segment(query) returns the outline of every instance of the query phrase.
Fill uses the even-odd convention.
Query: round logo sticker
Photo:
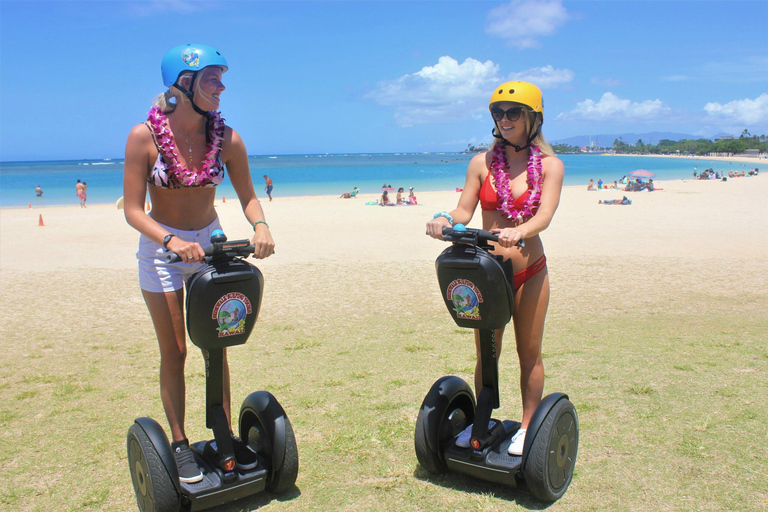
[[[182,53],[182,59],[185,64],[191,67],[199,67],[199,56],[198,51],[194,48],[190,47],[184,49]]]
[[[473,283],[464,279],[459,279],[450,283],[447,292],[447,297],[453,302],[454,308],[457,318],[476,320],[481,320],[479,309],[479,304],[483,302],[481,293]]]
[[[221,297],[217,302],[213,311],[213,317],[218,321],[218,337],[224,337],[233,335],[242,334],[245,330],[245,323],[246,315],[252,312],[250,300],[244,295],[240,293],[234,292]]]

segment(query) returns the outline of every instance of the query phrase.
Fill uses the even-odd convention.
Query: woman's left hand
[[[513,247],[524,238],[523,233],[519,231],[515,228],[492,228],[491,232],[499,234],[499,240],[498,242],[501,247],[508,248]]]
[[[264,224],[260,222],[256,227],[252,241],[253,246],[254,244],[254,257],[258,259],[263,259],[268,257],[275,253],[275,243],[271,235],[269,228]]]

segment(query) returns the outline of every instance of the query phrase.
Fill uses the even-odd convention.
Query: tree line
[[[768,153],[768,135],[751,135],[746,128],[738,139],[722,139],[715,141],[703,138],[699,139],[685,139],[677,141],[666,139],[660,140],[658,144],[646,144],[640,139],[634,144],[628,144],[620,138],[614,140],[612,148],[616,153],[641,154],[678,154],[704,156],[713,153],[728,153],[735,154],[742,153],[748,149],[757,149],[761,153]],[[578,148],[567,145],[560,144],[552,146],[557,153],[570,153],[579,152]]]

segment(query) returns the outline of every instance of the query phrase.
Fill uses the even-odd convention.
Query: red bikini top
[[[488,211],[497,210],[499,206],[498,201],[498,197],[496,191],[491,184],[491,174],[489,173],[484,180],[479,193],[479,197],[482,211]],[[524,193],[513,200],[512,206],[517,209],[522,208],[530,196],[530,188]]]

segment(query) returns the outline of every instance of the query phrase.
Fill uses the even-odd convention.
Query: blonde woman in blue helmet
[[[544,326],[550,293],[546,259],[539,234],[548,227],[558,206],[565,168],[541,133],[544,113],[541,91],[533,84],[518,81],[504,83],[495,89],[490,100],[489,109],[495,126],[492,132],[495,139],[490,151],[474,156],[468,167],[465,185],[456,207],[452,212],[437,212],[427,226],[427,235],[442,240],[442,228],[458,223],[469,224],[479,201],[482,211],[483,229],[499,233],[499,244],[494,253],[513,263],[515,300],[513,315],[514,334],[521,373],[520,382],[523,411],[520,430],[514,436],[508,450],[511,455],[521,455],[529,422],[542,397],[544,385],[544,367],[541,355]],[[478,393],[482,388],[482,372],[478,331],[475,335],[477,355],[475,386]],[[468,447],[472,424],[457,438],[456,445]],[[497,349],[500,356],[504,329],[496,330]],[[515,246],[524,239],[524,247]]]
[[[193,483],[202,480],[202,473],[195,463],[185,432],[185,388],[184,369],[187,350],[184,317],[184,279],[203,266],[204,251],[201,245],[209,243],[211,232],[221,227],[214,207],[215,187],[224,180],[225,168],[241,203],[247,221],[253,229],[254,256],[264,259],[274,253],[275,244],[254,190],[249,169],[246,147],[237,132],[225,125],[218,110],[223,90],[222,75],[229,68],[225,59],[215,48],[198,43],[176,46],[166,53],[161,64],[163,83],[169,89],[156,98],[147,120],[132,129],[127,140],[124,169],[124,209],[127,222],[141,234],[137,255],[139,268],[139,284],[154,325],[160,348],[160,394],[172,434],[172,448],[176,457],[181,482]],[[237,464],[244,468],[254,467],[257,456],[233,435]],[[225,355],[224,409],[230,419],[229,388],[229,373]],[[169,250],[183,258],[181,263],[167,264],[163,261]],[[147,190],[151,198],[152,210],[148,215],[144,209]]]

